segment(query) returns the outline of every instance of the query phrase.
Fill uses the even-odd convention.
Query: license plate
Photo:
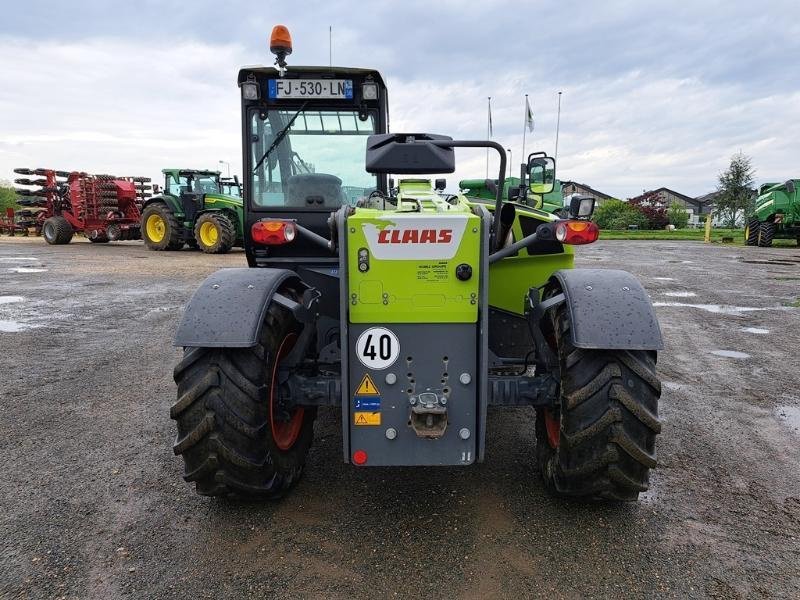
[[[326,99],[344,99],[351,100],[353,96],[353,85],[352,80],[310,79],[270,79],[268,83],[269,99],[313,98]]]

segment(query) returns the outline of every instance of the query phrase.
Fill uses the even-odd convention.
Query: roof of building
[[[567,186],[572,185],[578,186],[590,193],[601,199],[612,199],[613,196],[604,193],[597,190],[593,188],[588,185],[578,182],[574,181],[562,181],[562,189]]]

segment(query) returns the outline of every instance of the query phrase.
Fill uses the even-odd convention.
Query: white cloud
[[[80,42],[41,42],[7,38],[2,41],[4,51],[0,56],[0,71],[6,75],[6,84],[0,90],[0,176],[7,177],[15,166],[41,167],[156,176],[163,167],[220,168],[218,160],[227,160],[236,173],[240,171],[239,93],[235,83],[238,67],[246,61],[242,48],[236,45],[217,45],[189,42],[158,46],[129,40],[93,39]]]
[[[401,5],[386,3],[356,10],[346,2],[326,2],[237,21],[220,16],[218,42],[194,41],[192,36],[207,39],[208,12],[182,10],[172,14],[171,27],[185,36],[165,43],[156,30],[98,38],[105,17],[96,12],[83,34],[77,19],[63,28],[70,39],[41,36],[1,36],[0,70],[5,76],[0,92],[0,178],[10,178],[17,165],[156,176],[163,167],[219,168],[218,159],[229,161],[234,172],[241,172],[239,94],[235,81],[240,65],[270,61],[264,41],[272,24],[289,15],[296,47],[289,64],[328,64],[327,25],[334,25],[334,63],[379,68],[388,82],[392,129],[444,133],[455,137],[482,138],[486,136],[486,97],[492,96],[495,140],[512,150],[516,165],[522,158],[523,94],[529,92],[537,128],[526,149],[554,151],[557,91],[563,90],[558,177],[580,181],[622,198],[664,185],[694,196],[711,191],[732,154],[740,150],[752,156],[759,180],[780,180],[797,175],[792,145],[800,136],[800,85],[793,64],[779,59],[792,56],[798,37],[791,2],[779,9],[782,26],[776,32],[762,7],[718,2],[681,7],[614,1],[597,10],[569,2],[532,9],[528,3],[436,4],[414,0]],[[458,150],[458,172],[448,177],[451,186],[460,178],[486,176],[485,152]],[[520,35],[514,27],[536,20],[535,36]],[[498,160],[492,155],[489,176],[496,176]]]

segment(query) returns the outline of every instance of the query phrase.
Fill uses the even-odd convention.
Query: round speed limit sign
[[[360,362],[370,369],[380,370],[391,366],[397,359],[400,353],[400,345],[397,337],[391,330],[381,327],[373,327],[363,332],[358,338],[356,344],[356,353]]]

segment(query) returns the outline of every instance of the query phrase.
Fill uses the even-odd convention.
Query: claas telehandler
[[[249,268],[225,268],[207,278],[189,301],[174,340],[185,352],[174,372],[178,395],[170,416],[178,422],[174,452],[183,457],[186,477],[200,494],[279,498],[300,479],[312,439],[317,408],[327,405],[341,410],[342,460],[358,468],[400,466],[465,466],[486,460],[487,411],[511,407],[532,407],[535,411],[536,460],[546,489],[558,495],[629,501],[648,488],[649,470],[655,466],[660,388],[655,358],[662,345],[660,329],[646,291],[631,274],[615,269],[573,269],[573,246],[594,242],[599,232],[590,219],[592,199],[578,198],[566,220],[504,199],[505,151],[496,142],[461,140],[430,133],[389,133],[387,87],[378,71],[352,68],[287,66],[292,41],[285,27],[277,26],[270,40],[277,67],[246,67],[239,72],[243,139],[245,247]],[[446,194],[424,176],[455,172],[455,152],[487,148],[500,154],[497,195],[493,201]],[[532,194],[548,194],[555,179],[555,162],[540,152],[528,157],[526,178]]]

